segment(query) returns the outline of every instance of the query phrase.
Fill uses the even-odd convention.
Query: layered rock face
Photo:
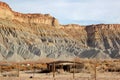
[[[79,44],[82,43],[82,45],[85,45],[83,46],[88,48],[84,51],[83,52],[78,52],[77,55],[78,56],[84,58],[95,58],[93,57],[100,58],[119,58],[120,56],[120,24],[100,24],[96,25],[83,26],[75,25],[67,25],[63,26],[62,30],[66,32],[69,36],[72,36],[72,38],[76,39]],[[79,56],[78,54],[79,53]]]
[[[56,18],[53,17],[48,14],[21,14],[23,13],[14,12],[6,3],[2,2],[0,2],[0,60],[17,61],[27,60],[28,59],[33,60],[37,60],[41,58],[47,57],[61,59],[68,59],[72,57],[89,58],[120,58],[120,25],[118,24],[102,24],[96,25],[82,26],[73,24],[65,25],[60,25]]]
[[[120,56],[120,25],[118,24],[98,24],[100,25],[95,25],[87,26],[86,29],[88,38],[87,39],[88,46],[95,48],[97,48],[101,50],[105,53],[109,54],[109,56],[113,58],[113,57],[115,58],[119,58]]]
[[[32,23],[37,24],[42,24],[52,26],[58,26],[59,24],[57,20],[58,19],[56,19],[48,14],[43,14],[45,15],[41,14],[24,14],[12,11],[12,10],[6,3],[2,2],[0,2],[0,15],[2,16],[0,16],[2,19],[15,20],[16,20],[22,23],[23,21],[23,23],[34,24]]]

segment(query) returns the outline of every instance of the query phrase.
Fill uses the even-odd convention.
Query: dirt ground
[[[34,73],[30,72],[26,71],[28,72],[20,72],[20,73],[19,77],[6,77],[8,76],[4,77],[0,77],[0,80],[95,80],[95,78],[94,74],[84,73],[75,73],[74,78],[73,77],[73,73],[65,73],[67,72],[63,73],[55,73],[55,77],[53,79],[53,74],[51,73]],[[97,73],[96,78],[96,80],[120,80],[120,73],[116,73],[114,72],[110,73],[106,72],[108,73]],[[32,77],[32,78],[29,77],[33,76]]]
[[[120,60],[114,60],[110,61],[112,60],[98,61],[96,62],[93,60],[94,61],[90,60],[80,60],[82,64],[83,63],[84,63],[84,67],[80,69],[80,71],[79,72],[81,73],[75,73],[74,75],[74,79],[73,77],[73,73],[68,72],[64,71],[60,71],[56,70],[55,77],[53,77],[53,73],[52,72],[48,73],[39,73],[42,71],[41,67],[46,69],[47,68],[47,64],[46,66],[42,64],[35,64],[37,65],[33,67],[33,65],[32,65],[28,67],[24,66],[26,67],[21,66],[23,65],[23,62],[22,64],[18,66],[18,64],[15,64],[11,66],[2,66],[0,69],[0,80],[115,80],[120,80]],[[16,74],[20,73],[19,74],[19,77],[13,77],[13,74],[17,73]],[[3,75],[9,75],[10,73],[10,76],[4,76],[3,78]],[[95,71],[96,73],[96,79],[95,78]],[[79,70],[79,69],[75,69],[75,70]],[[11,74],[12,72],[12,76],[11,78]],[[25,63],[28,64],[28,63],[29,62]]]

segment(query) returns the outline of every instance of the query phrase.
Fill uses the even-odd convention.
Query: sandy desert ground
[[[53,78],[53,74],[51,73],[38,73],[24,72],[20,72],[20,73],[19,77],[0,77],[0,80],[95,80],[94,74],[84,73],[75,73],[75,77],[73,79],[73,74],[71,73],[57,73],[55,74],[55,78]],[[109,72],[105,73],[97,73],[96,77],[97,75],[96,80],[120,80],[120,73],[115,73],[117,72],[107,73]],[[30,78],[31,75],[33,78]]]

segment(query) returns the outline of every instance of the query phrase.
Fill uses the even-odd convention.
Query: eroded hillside
[[[72,57],[89,58],[120,58],[120,25],[118,24],[103,24],[95,25],[83,26],[72,24],[67,25],[63,25],[59,24],[58,20],[48,14],[24,14],[16,12],[13,11],[6,3],[0,2],[0,60],[18,61],[27,59],[36,60],[41,58],[46,57],[61,59],[68,59]]]

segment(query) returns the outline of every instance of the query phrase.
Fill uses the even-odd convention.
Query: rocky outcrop
[[[102,49],[105,47],[105,49],[115,48],[118,49],[119,48],[119,44],[120,34],[119,35],[120,31],[120,25],[118,24],[98,24],[100,25],[95,25],[87,26],[86,28],[88,39],[88,45],[92,47],[97,47],[97,46]],[[102,43],[104,44],[101,44]]]
[[[1,14],[0,18],[5,19],[12,20],[16,20],[20,22],[31,24],[34,24],[32,23],[37,24],[42,24],[52,26],[59,26],[58,20],[57,19],[53,17],[48,14],[24,14],[16,12],[13,11],[6,3],[2,2],[0,2],[0,16]]]
[[[45,57],[56,58],[63,59],[63,57],[68,59],[72,57],[89,58],[105,58],[103,59],[110,58],[120,58],[120,24],[100,24],[96,25],[82,26],[74,24],[64,25],[60,25],[56,18],[53,17],[48,14],[24,14],[16,12],[13,11],[6,3],[0,2],[0,60],[16,61],[20,61],[28,59],[32,60],[36,60]]]
[[[78,41],[80,45],[82,43],[83,46],[88,48],[91,50],[87,50],[81,53],[80,54],[79,56],[83,58],[84,57],[85,59],[85,57],[89,58],[93,57],[108,58],[108,57],[111,58],[119,58],[120,56],[120,24],[100,24],[96,25],[82,26],[71,24],[73,25],[64,25],[61,29],[67,33],[68,35],[77,40],[77,43]]]

